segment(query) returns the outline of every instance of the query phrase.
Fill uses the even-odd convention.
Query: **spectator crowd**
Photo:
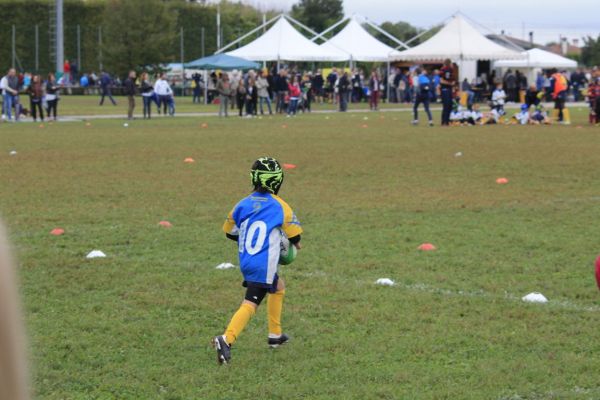
[[[587,70],[579,69],[571,72],[551,70],[538,73],[535,82],[528,82],[526,74],[509,69],[500,77],[493,70],[491,74],[483,74],[475,79],[458,82],[457,66],[448,60],[443,65],[402,67],[393,67],[388,75],[385,69],[373,68],[369,74],[359,67],[351,70],[333,67],[325,70],[305,71],[292,67],[227,72],[211,71],[206,83],[201,74],[195,73],[184,84],[182,94],[187,86],[191,90],[192,102],[219,104],[219,116],[226,117],[233,113],[246,118],[267,114],[281,114],[291,117],[311,111],[314,103],[331,103],[342,112],[347,111],[349,103],[366,103],[371,110],[378,110],[381,101],[396,104],[407,103],[413,106],[413,124],[419,123],[418,109],[422,106],[427,116],[429,124],[434,125],[429,105],[442,102],[442,125],[451,125],[460,122],[494,123],[505,120],[504,104],[513,103],[525,105],[531,118],[536,112],[544,114],[539,108],[543,102],[555,102],[553,116],[545,121],[569,122],[568,110],[564,107],[567,101],[588,101],[590,105],[590,121],[600,122],[600,89],[598,85],[600,74],[597,68]],[[77,90],[82,94],[95,94],[99,96],[99,106],[104,105],[107,98],[116,107],[114,92],[127,96],[129,119],[133,118],[137,95],[142,97],[143,118],[151,119],[153,108],[157,114],[174,116],[175,112],[175,96],[173,83],[165,72],[155,74],[130,72],[124,81],[104,71],[80,74],[78,66],[65,61],[64,72],[58,79],[52,74],[45,76],[17,72],[11,68],[0,81],[2,96],[2,120],[7,121],[19,121],[22,115],[31,116],[33,120],[56,119],[61,92]],[[489,111],[484,113],[478,111],[482,104],[489,104]]]

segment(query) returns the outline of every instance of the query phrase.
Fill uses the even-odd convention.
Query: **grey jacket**
[[[269,84],[266,78],[262,77],[258,77],[256,81],[256,86],[258,94],[258,97],[264,98],[269,97],[268,89],[269,85]]]
[[[217,84],[216,89],[219,94],[223,96],[230,96],[232,93],[231,83],[229,81],[225,82],[221,79],[217,81]]]

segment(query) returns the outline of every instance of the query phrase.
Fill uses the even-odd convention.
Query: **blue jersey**
[[[240,267],[241,271],[244,276],[245,281],[269,286],[273,284],[276,276],[281,246],[281,240],[283,234],[291,238],[299,235],[303,232],[300,224],[292,210],[287,203],[277,196],[269,193],[254,193],[240,201],[229,214],[222,229],[228,234],[238,236],[238,247]]]
[[[431,81],[429,77],[425,74],[421,74],[418,78],[418,83],[421,94],[425,95],[427,94],[428,95],[431,89]]]

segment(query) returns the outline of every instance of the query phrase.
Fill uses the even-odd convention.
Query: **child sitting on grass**
[[[535,109],[530,118],[529,123],[533,125],[538,125],[542,124],[547,125],[551,124],[551,121],[548,115],[543,106],[543,105],[539,104]]]
[[[526,125],[528,124],[530,119],[529,108],[527,104],[522,104],[521,107],[520,111],[512,116],[510,121],[509,123],[514,125],[518,124],[522,125]]]
[[[459,98],[457,98],[453,101],[453,105],[452,110],[450,114],[450,125],[453,126],[459,126],[463,124],[465,116],[464,113],[463,107],[460,105]]]
[[[474,104],[471,111],[467,111],[465,116],[466,118],[466,123],[470,125],[474,125],[481,124],[482,118],[483,120],[483,115],[480,111],[479,106],[478,104]]]
[[[496,109],[493,109],[489,112],[484,114],[482,118],[481,117],[480,125],[490,125],[497,124],[501,122],[502,117]]]

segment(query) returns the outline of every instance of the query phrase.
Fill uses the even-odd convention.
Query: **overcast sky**
[[[571,39],[589,35],[596,37],[600,34],[600,0],[504,0],[500,1],[468,0],[344,0],[344,8],[346,15],[358,14],[366,17],[377,23],[403,20],[420,27],[427,28],[439,23],[459,9],[465,14],[491,30],[499,32],[503,29],[509,34],[518,38],[526,38],[529,31],[534,31],[535,41],[544,44],[550,41],[557,41],[561,34]],[[261,7],[272,7],[289,10],[298,0],[245,0],[245,2]]]

